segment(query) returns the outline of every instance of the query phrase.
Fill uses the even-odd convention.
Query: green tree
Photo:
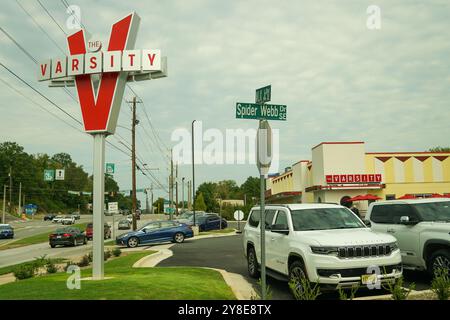
[[[242,196],[246,195],[247,202],[251,202],[252,197],[253,198],[258,198],[260,195],[260,179],[256,177],[251,177],[251,176],[247,178],[247,180],[241,185],[240,189]]]
[[[207,209],[203,195],[203,193],[201,192],[196,196],[195,203],[195,207],[196,211],[206,211]]]
[[[429,151],[432,152],[450,152],[450,147],[442,147],[438,146],[436,147],[430,148]]]
[[[164,198],[159,197],[153,204],[153,205],[156,209],[155,208],[155,213],[163,213],[164,211]]]
[[[217,185],[216,183],[212,182],[203,182],[197,189],[196,194],[196,198],[198,198],[201,192],[206,207],[205,211],[208,211],[213,212],[218,210],[219,205],[217,201],[218,196]]]

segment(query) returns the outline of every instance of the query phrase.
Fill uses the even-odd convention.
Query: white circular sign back
[[[234,219],[238,221],[240,221],[244,219],[244,215],[243,211],[239,210],[236,210],[234,213]]]

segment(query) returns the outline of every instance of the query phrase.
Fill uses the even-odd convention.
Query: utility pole
[[[192,123],[192,168],[192,193],[193,213],[193,223],[194,227],[196,226],[196,222],[195,205],[195,164],[194,145],[194,124],[196,120],[193,120]]]
[[[182,177],[182,210],[183,212],[185,208],[184,195],[184,183],[185,177]]]
[[[5,209],[6,197],[6,190],[7,186],[5,185],[4,184],[3,193],[3,200],[2,217],[2,223],[5,224],[6,222],[5,217],[6,219],[6,212],[5,214],[6,207]]]
[[[13,211],[12,194],[12,168],[10,165],[9,176],[9,209],[10,215]]]
[[[190,183],[192,182],[188,181],[187,184],[187,206],[188,210],[191,210],[191,196]]]
[[[153,211],[153,200],[154,202],[153,195],[153,182],[151,185],[150,191],[151,189],[151,214],[155,213]]]
[[[175,186],[175,190],[176,198],[175,196],[176,215],[178,215],[178,162],[176,165]]]
[[[170,169],[171,171],[169,181],[169,190],[170,214],[169,212],[170,220],[174,219],[173,218],[173,212],[172,214],[173,206],[173,166],[173,157],[172,150],[171,148],[170,165]]]
[[[133,228],[134,232],[137,228],[136,213],[137,208],[136,189],[136,151],[135,138],[136,128],[135,128],[138,123],[137,119],[136,118],[136,97],[133,97],[132,104],[132,151],[132,206],[132,210]]]
[[[20,216],[22,212],[21,208],[22,208],[21,200],[23,199],[21,199],[22,197],[21,193],[22,189],[22,185],[20,181],[19,186],[19,196],[18,201],[19,199],[18,204],[18,215]]]

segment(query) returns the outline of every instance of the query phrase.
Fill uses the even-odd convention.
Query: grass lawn
[[[220,230],[216,230],[205,232],[201,232],[200,235],[217,234],[226,234],[231,233],[235,231],[236,230],[231,228],[228,228]]]
[[[15,299],[77,299],[81,300],[104,299],[135,300],[147,299],[164,300],[191,299],[235,299],[234,295],[223,279],[220,273],[210,269],[176,267],[172,268],[132,268],[133,263],[152,252],[143,252],[131,253],[125,256],[110,261],[105,264],[105,276],[113,279],[98,281],[82,281],[80,290],[68,290],[65,283],[70,274],[62,273],[42,276],[30,279],[22,280],[0,286],[0,300]],[[82,277],[91,277],[91,268],[82,270]]]
[[[44,233],[43,233],[28,237],[13,241],[5,245],[1,246],[0,245],[0,250],[4,250],[14,248],[35,244],[46,242],[48,241],[48,237],[51,232],[46,232]],[[78,224],[71,225],[72,227],[76,227],[82,230],[83,231],[85,230],[88,223],[82,223]],[[59,225],[55,225],[54,231],[55,230],[62,227],[66,227],[67,226]]]

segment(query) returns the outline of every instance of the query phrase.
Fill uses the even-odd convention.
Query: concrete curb
[[[390,300],[392,299],[392,295],[391,294],[387,294],[385,295],[371,296],[354,298],[353,300]],[[412,290],[409,295],[408,297],[421,296],[419,295],[427,294],[431,294],[434,292],[431,290],[424,290],[420,291]]]

